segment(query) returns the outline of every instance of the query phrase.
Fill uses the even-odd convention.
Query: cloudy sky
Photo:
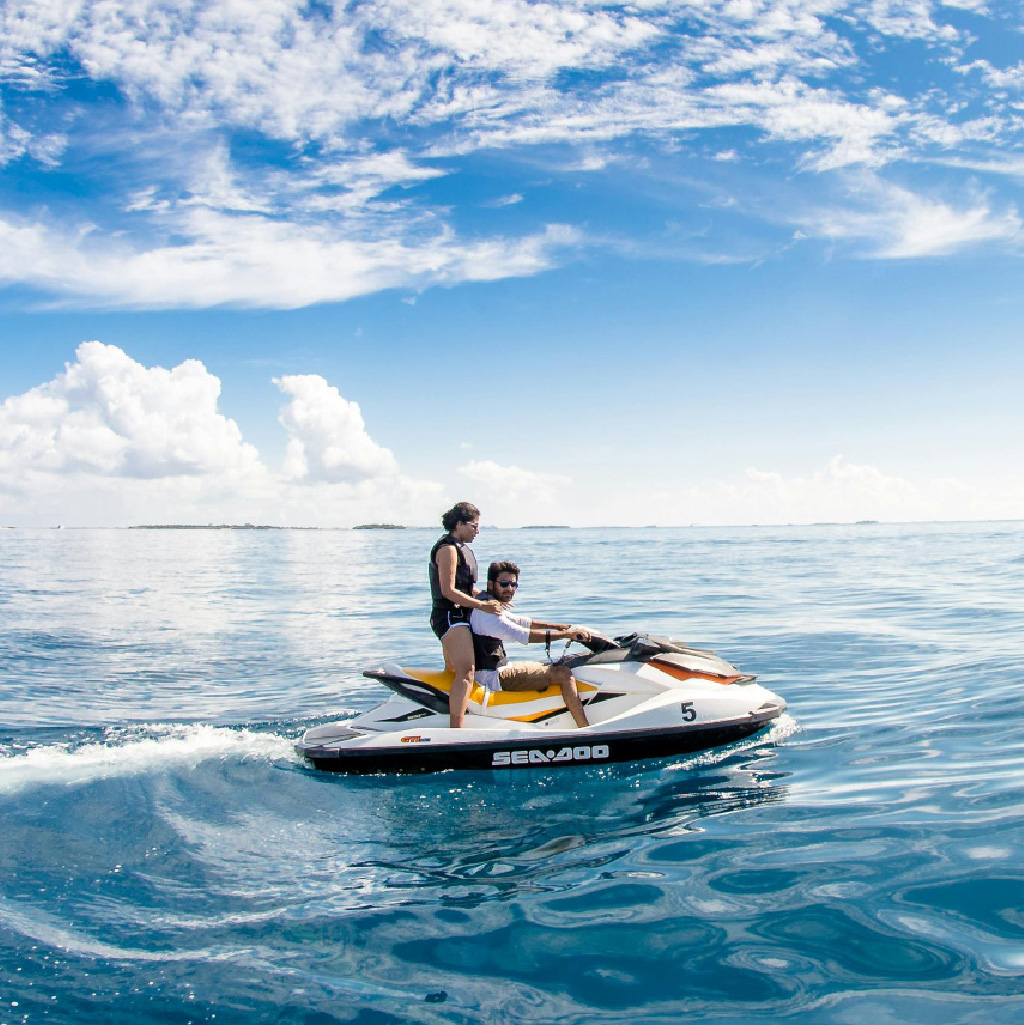
[[[342,526],[376,519],[430,525],[450,502],[468,497],[496,524],[721,524],[1024,517],[1024,379],[1021,190],[1024,168],[1024,19],[1018,3],[916,0],[353,0],[0,0],[0,524],[45,526],[217,521]]]

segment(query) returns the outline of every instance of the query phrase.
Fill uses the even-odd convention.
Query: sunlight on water
[[[0,537],[3,681],[0,697],[0,1022],[168,1022],[549,1023],[723,1021],[1024,1023],[1024,736],[1019,711],[1024,671],[1024,523],[696,530],[485,531],[475,545],[480,562],[510,556],[523,566],[520,609],[617,633],[647,629],[713,648],[788,700],[788,712],[755,738],[709,752],[636,764],[392,778],[323,776],[301,765],[291,746],[305,726],[370,708],[386,695],[360,672],[383,659],[440,665],[439,648],[426,623],[426,531],[7,531]]]

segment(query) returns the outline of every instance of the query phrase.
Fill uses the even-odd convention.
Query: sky
[[[455,500],[473,500],[491,525],[658,526],[1024,518],[1024,233],[1019,206],[1024,166],[1024,14],[1019,3],[916,0],[351,0],[0,0],[0,525],[33,527],[235,522],[339,528],[372,521],[432,526]]]

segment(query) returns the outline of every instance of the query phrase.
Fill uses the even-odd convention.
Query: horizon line
[[[1024,523],[1024,517],[941,520],[885,520],[823,521],[731,524],[717,523],[663,524],[609,524],[584,526],[527,524],[516,526],[487,525],[486,530],[676,530],[703,529],[765,529],[819,527],[939,525],[1001,523]],[[0,530],[30,530],[37,531],[60,530],[254,530],[337,531],[372,530],[386,531],[401,530],[438,530],[436,526],[419,524],[415,525],[393,524],[340,526],[312,526],[265,524],[153,524],[70,526],[59,524],[40,526],[0,524]]]

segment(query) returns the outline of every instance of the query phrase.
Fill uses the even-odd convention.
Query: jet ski
[[[393,691],[388,701],[350,720],[311,727],[295,745],[295,751],[316,769],[350,773],[422,773],[453,769],[514,770],[524,768],[595,765],[691,753],[728,744],[756,733],[785,711],[786,702],[713,652],[664,637],[635,633],[612,641],[593,634],[587,652],[558,659],[570,668],[590,726],[577,729],[556,686],[543,691],[489,691],[477,683],[472,687],[462,729],[449,728],[448,697],[454,673],[384,664],[363,674]]]

